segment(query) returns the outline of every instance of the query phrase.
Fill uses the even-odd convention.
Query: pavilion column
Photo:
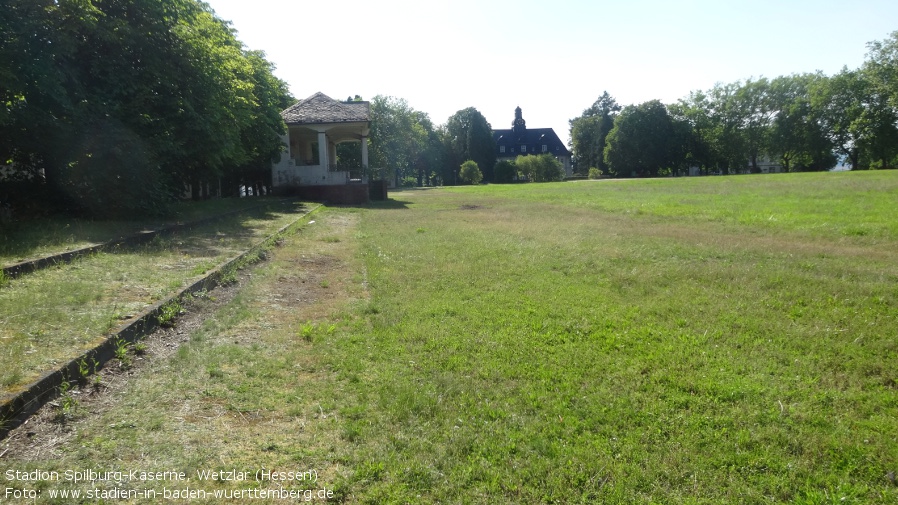
[[[322,166],[326,167],[329,165],[328,156],[328,144],[325,131],[318,131],[318,141],[319,163]]]
[[[334,143],[329,143],[329,163],[334,164],[338,163],[337,162],[337,157],[336,144]]]
[[[291,152],[291,148],[289,140],[289,133],[281,135],[280,134],[280,139],[283,145],[285,146],[286,150],[286,157],[289,159],[293,157],[294,157]]]
[[[362,168],[366,170],[367,174],[368,162],[368,136],[361,136],[361,148]]]

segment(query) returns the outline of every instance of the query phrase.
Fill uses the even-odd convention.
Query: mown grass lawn
[[[371,289],[370,333],[355,333],[323,348],[362,401],[346,410],[348,438],[358,447],[349,486],[360,502],[653,503],[889,503],[898,500],[894,477],[898,467],[898,243],[894,215],[898,173],[800,175],[490,187],[396,193],[392,196],[406,207],[368,212],[360,230]]]
[[[77,422],[51,465],[195,470],[209,467],[317,469],[322,479],[315,485],[335,490],[334,503],[897,503],[898,497],[898,241],[893,218],[898,172],[849,174],[778,175],[643,181],[639,180],[434,189],[391,193],[391,201],[364,209],[329,209],[301,234],[289,238],[256,273],[235,302],[214,315],[169,362],[155,364],[153,376],[138,377],[112,409]],[[329,278],[309,276],[314,266],[331,265]],[[30,469],[51,463],[15,460],[15,464]]]

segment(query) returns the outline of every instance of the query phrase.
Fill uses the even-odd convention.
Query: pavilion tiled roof
[[[370,111],[370,105],[368,101],[342,102],[332,99],[319,91],[311,96],[282,111],[282,116],[287,124],[313,124],[369,121]]]

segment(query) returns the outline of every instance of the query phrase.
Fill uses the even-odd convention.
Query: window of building
[[[520,152],[522,153],[526,153],[527,152],[526,145],[522,145],[521,148]]]
[[[500,153],[505,153],[506,146],[502,145],[500,145],[499,148]]]
[[[542,147],[542,152],[545,153],[548,151],[548,146],[545,144],[543,144]]]

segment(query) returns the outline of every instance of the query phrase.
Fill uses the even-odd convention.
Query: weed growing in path
[[[179,316],[184,312],[184,308],[179,300],[172,300],[160,307],[160,311],[157,317],[158,325],[165,327],[170,327],[174,326],[177,318]]]
[[[115,341],[114,357],[118,360],[121,367],[126,369],[130,367],[132,363],[130,354],[131,344],[125,340],[119,337]]]
[[[66,379],[64,379],[58,389],[58,399],[57,403],[58,407],[56,419],[58,422],[63,423],[67,422],[73,419],[77,413],[78,403],[73,394],[73,385]]]

